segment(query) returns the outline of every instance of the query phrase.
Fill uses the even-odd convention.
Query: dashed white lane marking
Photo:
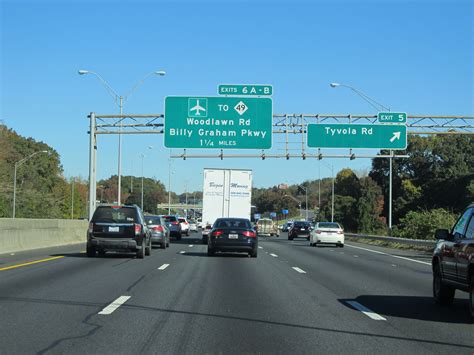
[[[157,269],[159,270],[164,270],[171,264],[164,264]]]
[[[104,315],[109,315],[115,311],[117,309],[129,299],[132,297],[130,296],[121,296],[118,298],[109,305],[107,306],[101,311],[97,314]]]
[[[193,247],[195,245],[190,244],[192,245],[189,245],[189,247]]]
[[[181,251],[178,253],[182,254],[185,254],[185,251]]]
[[[259,246],[258,247],[259,249],[263,249],[263,247]]]
[[[378,251],[370,249],[360,247],[346,244],[346,246],[353,248],[359,249],[382,255],[390,256],[396,258],[410,261],[431,266],[431,263],[430,263],[409,258],[395,255]]]
[[[269,254],[273,257],[278,257],[278,255],[271,253]]]
[[[354,308],[358,310],[369,317],[374,320],[382,320],[386,321],[386,318],[383,317],[367,308],[361,304],[355,301],[345,301]]]
[[[307,273],[305,271],[297,267],[293,267],[291,268],[300,273]]]
[[[398,266],[395,264],[390,265],[393,267],[394,267]]]
[[[356,255],[353,255],[353,257],[358,258],[360,256]]]

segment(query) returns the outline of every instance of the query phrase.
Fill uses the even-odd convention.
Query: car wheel
[[[144,259],[145,253],[145,247],[144,244],[141,248],[136,251],[136,254],[137,258],[142,259]]]
[[[96,255],[96,251],[94,247],[88,246],[87,247],[86,251],[87,257],[95,257]]]
[[[189,236],[189,231],[187,231],[186,234],[186,236]]]
[[[474,273],[472,273],[470,281],[469,294],[469,308],[471,317],[474,321]]]
[[[209,256],[214,256],[215,252],[213,249],[209,248],[208,247],[207,254]]]
[[[181,240],[182,236],[181,234],[178,234],[176,238],[177,240]]]
[[[310,237],[307,237],[308,242],[310,239]]]
[[[164,240],[163,243],[160,245],[161,249],[166,249],[166,243]]]
[[[338,247],[343,248],[344,246],[344,244],[338,244]]]
[[[310,242],[309,246],[310,245],[312,248],[314,245],[314,243]]]
[[[434,269],[433,276],[433,295],[435,302],[440,305],[449,305],[453,303],[455,293],[455,289],[449,286],[443,284],[442,279],[441,271],[439,265],[436,265]]]
[[[258,250],[257,249],[253,250],[250,254],[249,253],[250,257],[255,258],[257,258],[258,254]]]
[[[148,245],[145,249],[145,254],[146,256],[150,256],[151,254],[151,250],[152,248],[151,239]]]
[[[99,256],[105,256],[106,252],[106,251],[102,249],[98,249],[97,252]]]

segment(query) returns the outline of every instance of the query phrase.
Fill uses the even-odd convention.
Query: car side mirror
[[[446,240],[450,239],[450,234],[448,230],[446,229],[437,229],[435,232],[435,239],[440,240]]]

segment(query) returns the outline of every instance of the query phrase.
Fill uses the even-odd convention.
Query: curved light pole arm
[[[149,73],[135,84],[129,92],[125,95],[124,96],[124,100],[128,100],[126,99],[134,92],[143,84],[145,80],[154,74],[156,72],[151,72]]]
[[[390,111],[390,108],[389,108],[378,102],[374,99],[370,97],[364,93],[357,89],[351,86],[344,84],[340,84],[340,86],[342,86],[346,87],[350,89],[362,98],[378,111],[380,111],[380,107],[381,108],[385,110]],[[378,107],[376,106],[377,104],[378,106]],[[375,102],[375,106],[374,104]]]
[[[106,89],[108,93],[112,96],[116,104],[120,106],[120,105],[118,102],[120,95],[118,95],[108,83],[106,80],[101,77],[98,73],[91,71],[89,71],[89,73],[94,74],[99,80]]]

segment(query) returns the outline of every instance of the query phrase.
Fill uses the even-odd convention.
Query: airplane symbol
[[[195,111],[195,115],[198,116],[200,116],[201,115],[200,111],[204,111],[205,113],[206,109],[204,107],[200,106],[199,100],[197,100],[196,103],[196,105],[189,110],[191,111]]]

